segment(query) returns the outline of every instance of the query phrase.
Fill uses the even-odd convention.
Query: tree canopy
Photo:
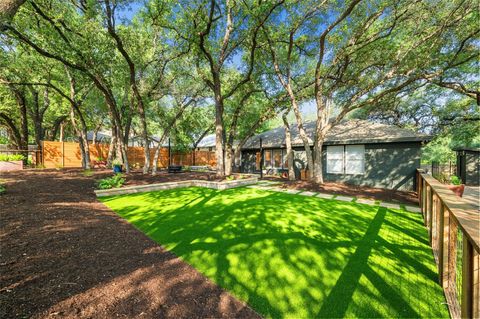
[[[157,172],[156,164],[151,168],[150,149],[155,150],[153,164],[158,157],[158,151],[168,137],[175,141],[176,148],[185,150],[196,146],[202,137],[215,133],[217,170],[219,176],[230,175],[239,150],[248,138],[272,125],[293,122],[298,128],[305,147],[311,179],[322,183],[321,151],[326,134],[344,118],[356,117],[394,124],[436,136],[425,152],[429,160],[448,160],[442,149],[457,146],[474,146],[480,143],[479,130],[479,9],[475,0],[442,0],[438,1],[392,0],[305,1],[293,0],[223,0],[158,0],[138,1],[120,0],[92,1],[29,0],[6,2],[9,6],[1,7],[0,96],[0,125],[14,148],[25,149],[30,142],[40,146],[42,140],[57,140],[61,137],[80,141],[84,166],[89,168],[88,132],[108,131],[112,136],[108,161],[119,158],[129,170],[126,151],[133,138],[145,147],[143,173]],[[311,151],[303,126],[305,121],[313,118],[316,124],[314,146]],[[314,105],[314,114],[306,114],[300,109],[303,104]]]

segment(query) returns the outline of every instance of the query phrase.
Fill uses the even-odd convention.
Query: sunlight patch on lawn
[[[153,239],[193,266],[219,285],[246,302],[265,317],[449,317],[442,291],[437,282],[437,272],[420,215],[386,208],[268,191],[250,188],[241,188],[222,191],[202,188],[185,188],[123,196],[100,198],[104,203]]]

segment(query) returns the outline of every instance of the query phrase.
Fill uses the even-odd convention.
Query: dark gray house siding
[[[340,182],[356,185],[399,190],[414,190],[415,173],[417,168],[420,168],[421,152],[421,143],[415,142],[403,142],[401,143],[391,143],[365,144],[365,173],[356,175],[346,174],[328,174],[326,171],[326,165],[323,165],[323,173],[325,181]],[[326,164],[326,149],[323,150],[323,163]]]
[[[333,127],[325,137],[322,157],[324,181],[339,182],[357,185],[400,190],[414,190],[415,170],[420,167],[421,148],[424,143],[429,141],[432,137],[396,126],[354,119],[342,122]],[[282,173],[286,171],[285,154],[285,130],[282,126],[251,137],[243,146],[240,171],[251,173],[260,173],[260,144],[264,152],[265,164],[262,172],[267,175]],[[296,179],[300,178],[302,170],[307,169],[305,152],[296,125],[291,125],[292,144],[294,152],[294,164]],[[313,147],[315,127],[315,122],[306,122],[304,126],[310,143]]]
[[[463,149],[456,149],[457,153],[457,176],[459,176],[464,184],[468,186],[480,186],[480,149],[465,148]]]
[[[398,142],[396,143],[385,143],[365,144],[365,174],[333,174],[327,173],[327,144],[323,150],[323,175],[325,181],[346,183],[355,185],[400,190],[414,190],[415,175],[416,169],[420,167],[421,151],[421,142]],[[259,173],[258,166],[256,163],[256,154],[259,150],[246,150],[242,152],[241,171],[245,173]],[[299,146],[294,149],[294,164],[296,179],[300,178],[300,171],[306,168],[305,151]],[[275,173],[286,171],[286,167],[271,168],[267,173]],[[265,149],[264,152],[268,152],[273,149]],[[284,153],[286,149],[281,149]]]

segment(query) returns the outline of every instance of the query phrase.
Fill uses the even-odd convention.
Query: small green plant
[[[97,184],[97,189],[103,189],[120,188],[125,183],[125,179],[123,175],[124,174],[115,174],[114,176],[105,178],[98,181]]]
[[[20,154],[0,154],[0,161],[19,161],[24,160],[24,156]]]
[[[100,156],[95,159],[98,161],[104,161],[104,158]]]
[[[4,185],[0,185],[0,195],[4,194],[6,191],[6,187]]]
[[[453,175],[452,177],[451,175],[450,182],[454,185],[461,185],[462,181],[461,180],[458,176]]]
[[[234,176],[230,175],[231,176],[227,176],[226,179],[228,181],[234,180],[236,178]]]
[[[93,176],[94,172],[90,169],[87,169],[83,171],[82,174],[82,175],[86,177],[90,177]]]

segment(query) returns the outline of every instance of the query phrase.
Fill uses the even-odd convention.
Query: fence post
[[[463,239],[463,244],[462,267],[462,289],[461,312],[461,318],[473,318],[472,308],[473,304],[473,253],[473,247],[466,236],[464,234]]]
[[[433,225],[434,211],[434,193],[432,188],[430,185],[429,189],[428,204],[429,209],[428,212],[429,216],[428,219],[429,239],[431,244],[433,244],[432,240],[433,238],[433,234],[434,228],[433,230],[434,223]]]

